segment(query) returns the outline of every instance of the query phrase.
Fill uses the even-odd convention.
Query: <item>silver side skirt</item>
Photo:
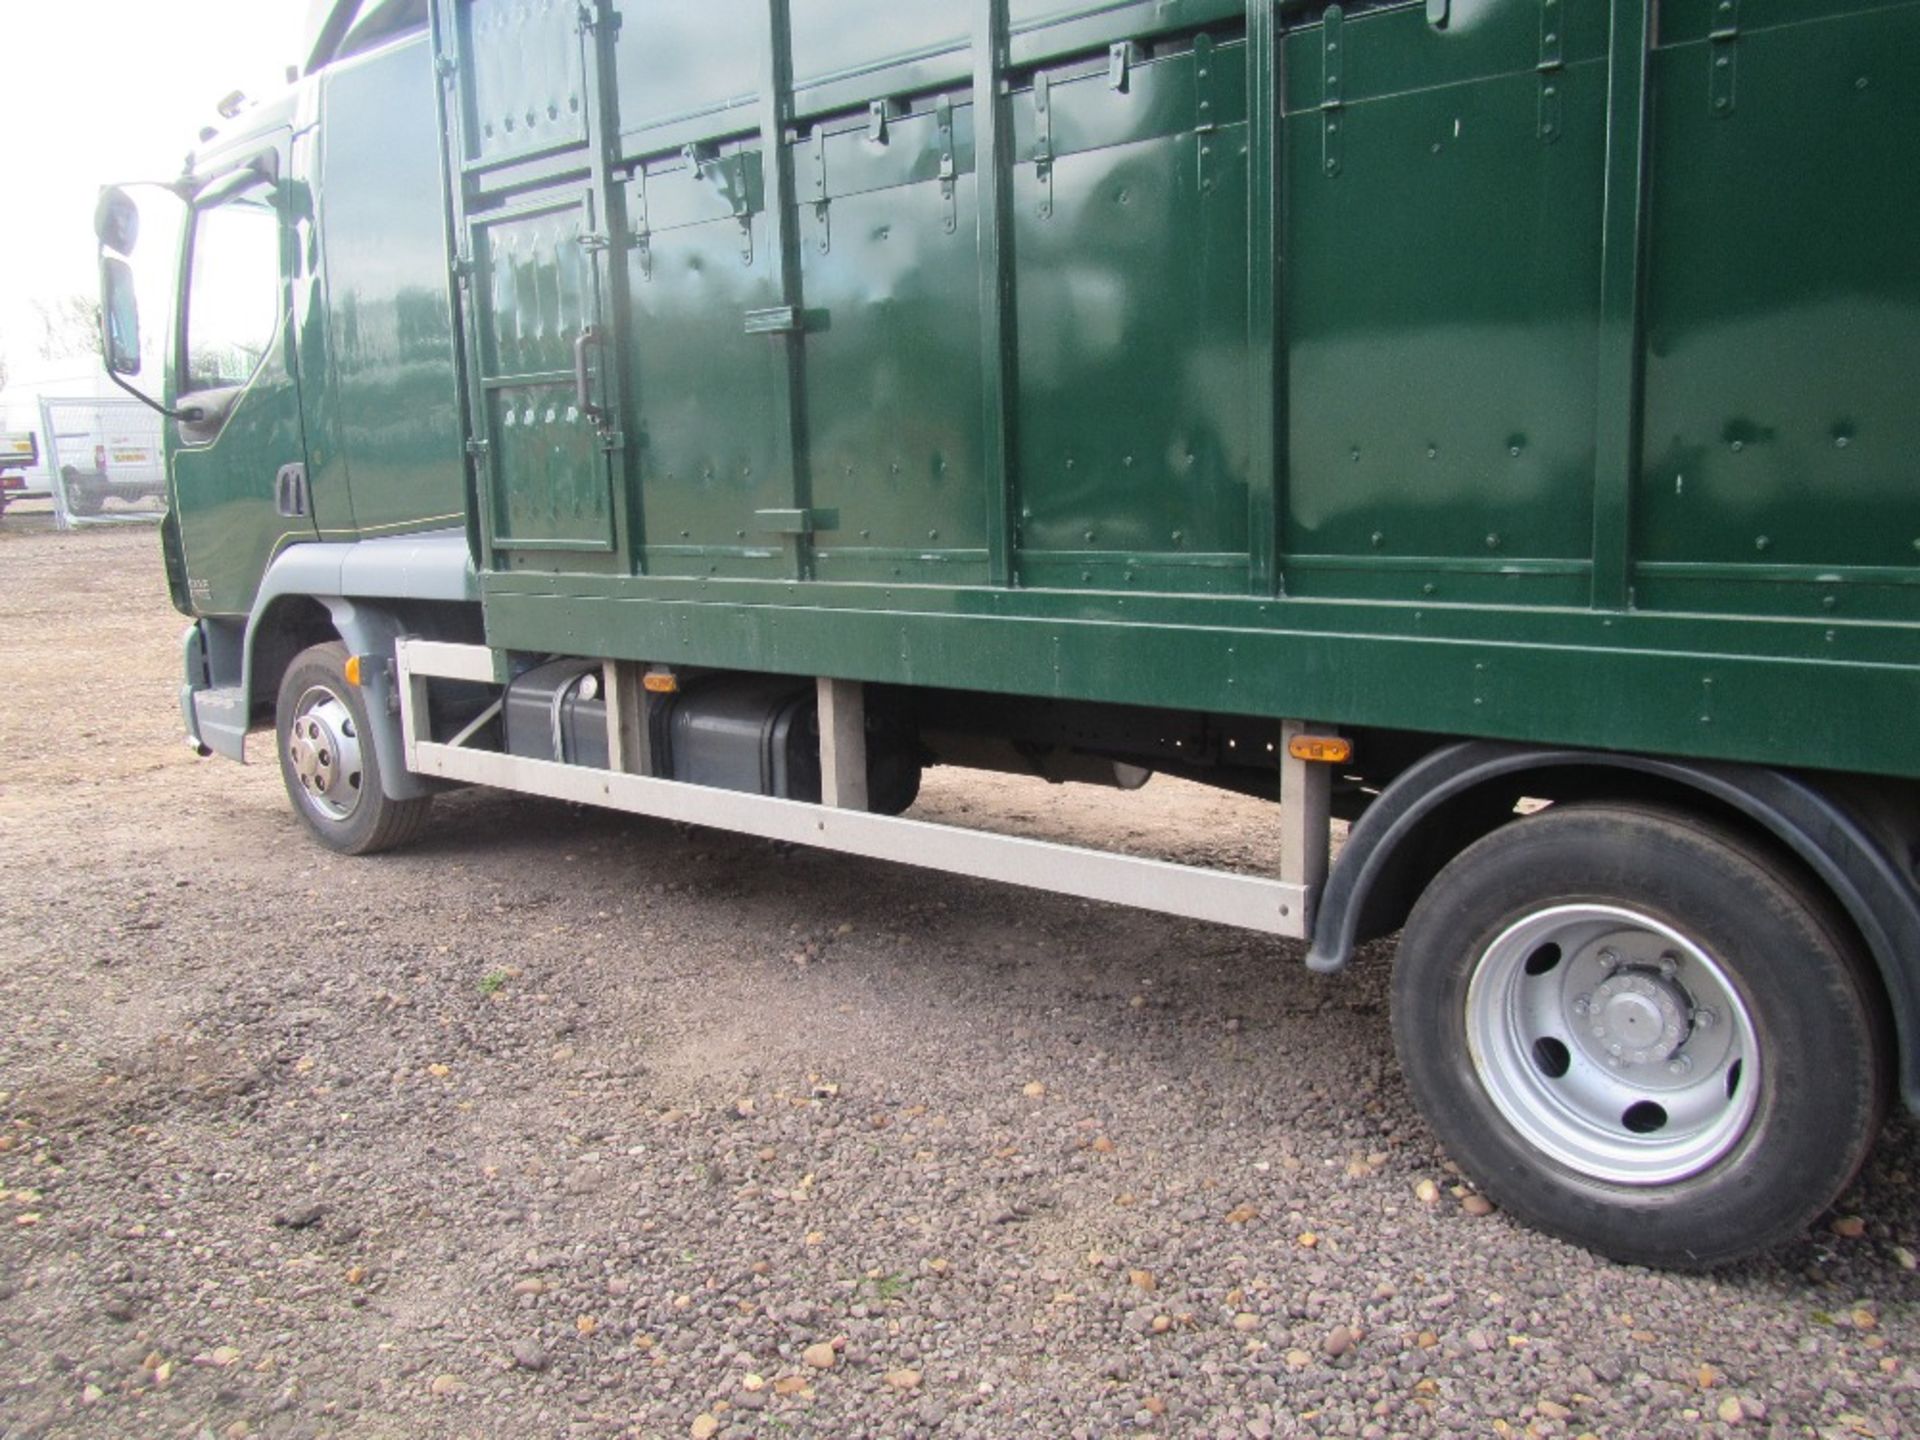
[[[1230,873],[961,828],[478,750],[432,741],[426,682],[429,678],[495,682],[494,656],[488,648],[402,639],[397,646],[405,753],[409,770],[422,776],[497,788],[725,830],[1295,938],[1307,937],[1309,886],[1294,881]]]

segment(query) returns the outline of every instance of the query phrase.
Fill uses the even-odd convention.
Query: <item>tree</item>
[[[31,302],[42,332],[37,346],[41,359],[60,360],[97,356],[101,353],[101,311],[98,299],[82,293],[76,293],[49,301],[37,300]]]

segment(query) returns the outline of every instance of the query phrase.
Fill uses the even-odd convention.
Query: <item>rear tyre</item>
[[[95,486],[71,466],[62,469],[62,477],[68,511],[73,515],[84,518],[98,517],[104,508],[105,495],[104,490]]]
[[[1416,906],[1401,940],[1392,993],[1394,1040],[1417,1102],[1447,1151],[1490,1196],[1523,1221],[1618,1260],[1688,1270],[1720,1265],[1797,1235],[1847,1187],[1863,1162],[1885,1114],[1888,1054],[1878,992],[1825,901],[1767,853],[1736,833],[1673,811],[1597,805],[1557,807],[1494,832],[1461,854],[1432,882]]]
[[[431,807],[431,797],[395,801],[385,794],[362,693],[345,678],[347,647],[332,641],[303,651],[288,669],[280,687],[275,715],[280,768],[293,808],[321,843],[342,854],[368,855],[394,848],[413,839],[424,826]]]

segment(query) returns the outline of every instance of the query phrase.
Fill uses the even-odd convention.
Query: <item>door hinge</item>
[[[1739,36],[1739,0],[1713,0],[1712,18],[1709,31],[1710,69],[1710,107],[1714,116],[1729,117],[1737,106],[1737,52]]]
[[[609,454],[614,454],[623,451],[625,447],[624,433],[619,430],[608,430],[600,433],[598,444],[600,451]]]
[[[1219,142],[1215,103],[1217,58],[1211,36],[1203,32],[1195,35],[1193,42],[1193,58],[1196,104],[1195,119],[1198,188],[1202,194],[1210,193],[1215,187],[1215,150]]]
[[[1323,173],[1330,178],[1338,178],[1343,166],[1343,131],[1344,57],[1342,36],[1344,13],[1339,3],[1327,7],[1322,19],[1323,83],[1321,107],[1323,118]]]
[[[608,250],[611,244],[610,239],[607,235],[595,233],[584,233],[577,237],[577,242],[581,248],[589,253],[596,253]]]
[[[1054,160],[1051,117],[1051,82],[1047,72],[1039,71],[1033,78],[1033,97],[1036,121],[1033,157],[1036,179],[1041,189],[1038,212],[1041,219],[1051,218],[1053,211],[1053,168]]]
[[[651,282],[653,275],[645,168],[637,165],[630,176],[630,189],[628,198],[629,236],[634,256],[638,263],[642,282]]]
[[[953,103],[950,96],[943,95],[937,100],[935,110],[938,146],[940,151],[939,172],[944,210],[945,233],[954,234],[958,228],[957,205],[957,169],[954,139],[954,124]]]
[[[1559,138],[1563,124],[1564,44],[1562,33],[1563,0],[1541,0],[1541,25],[1538,70],[1540,81],[1538,132],[1543,142],[1552,143]]]
[[[811,136],[812,203],[817,247],[821,254],[830,253],[831,247],[830,204],[827,181],[827,132],[824,124],[816,123]]]

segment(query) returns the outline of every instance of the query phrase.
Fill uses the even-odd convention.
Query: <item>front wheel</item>
[[[1671,811],[1598,805],[1559,807],[1503,827],[1460,854],[1428,887],[1404,930],[1393,985],[1394,1038],[1417,1101],[1449,1153],[1482,1188],[1520,1219],[1621,1261],[1704,1269],[1764,1248],[1802,1230],[1852,1181],[1878,1130],[1886,1099],[1886,1058],[1877,996],[1848,938],[1803,881],[1737,833]]]
[[[313,647],[298,655],[286,673],[279,691],[276,714],[279,761],[284,783],[295,810],[320,842],[342,854],[367,855],[393,848],[415,838],[427,819],[432,797],[396,800],[385,795],[362,693],[346,679],[347,648],[336,642]]]

